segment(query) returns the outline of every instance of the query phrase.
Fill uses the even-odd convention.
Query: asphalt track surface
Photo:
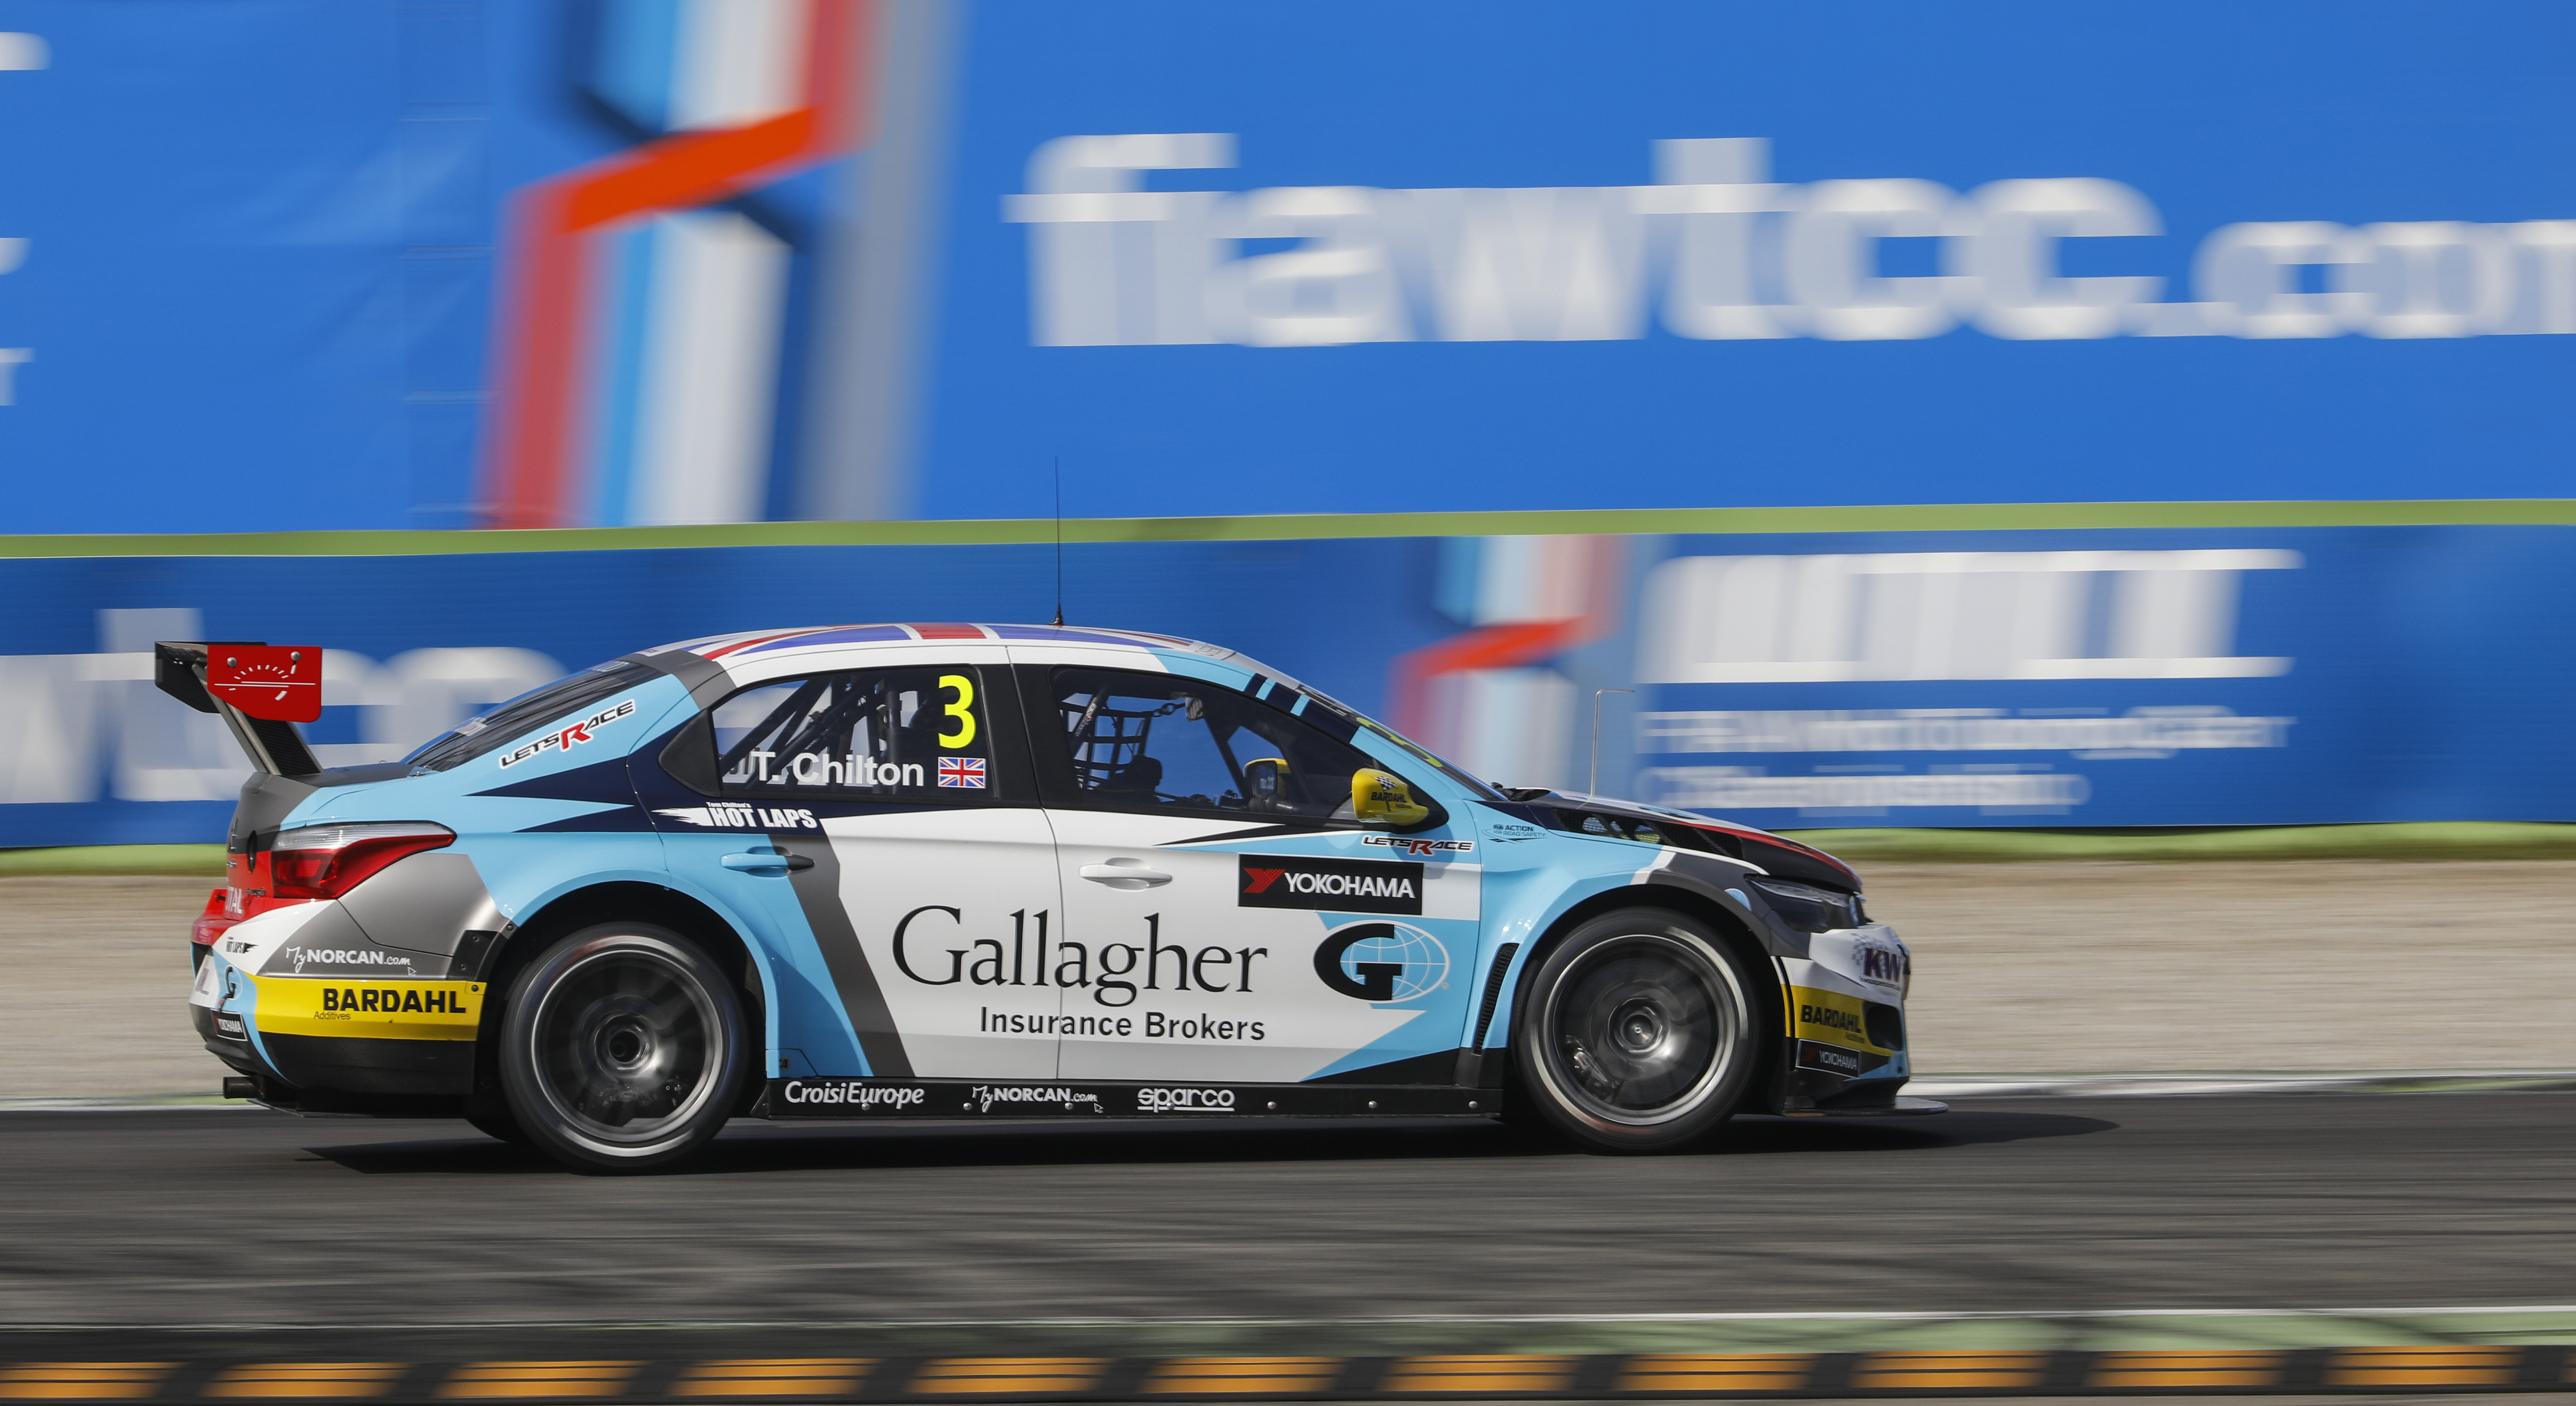
[[[735,1125],[693,1170],[643,1178],[580,1177],[454,1123],[305,1120],[254,1110],[0,1114],[0,1323],[365,1325],[1577,1314],[2548,1304],[2576,1299],[2576,1094],[2530,1093],[1994,1100],[1932,1119],[1829,1122],[1747,1119],[1703,1153],[1608,1159],[1552,1149],[1491,1124]]]

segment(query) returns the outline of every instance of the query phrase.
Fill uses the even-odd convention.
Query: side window
[[[1219,685],[1173,676],[1065,668],[1052,674],[1057,742],[1047,743],[1059,768],[1069,764],[1071,787],[1084,803],[1122,809],[1201,811],[1313,821],[1352,820],[1352,774],[1380,765],[1355,749],[1286,714]]]
[[[993,800],[1000,779],[994,769],[982,674],[969,667],[846,671],[783,681],[739,692],[718,705],[713,714],[714,743],[723,792],[730,796],[925,800],[970,803]]]

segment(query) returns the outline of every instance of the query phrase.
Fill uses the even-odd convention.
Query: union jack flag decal
[[[981,789],[986,788],[986,762],[983,758],[965,757],[942,757],[937,762],[937,785],[941,787],[959,787]]]

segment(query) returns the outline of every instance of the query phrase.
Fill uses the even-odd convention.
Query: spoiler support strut
[[[255,716],[208,688],[209,649],[269,652],[263,642],[234,641],[162,642],[154,644],[154,681],[159,690],[200,712],[220,714],[256,770],[280,776],[307,776],[323,770],[293,722],[283,718]],[[311,650],[313,684],[314,692],[318,711],[319,649]]]

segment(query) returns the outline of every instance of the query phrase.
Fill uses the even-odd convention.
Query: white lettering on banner
[[[2123,716],[2008,716],[2004,709],[1932,709],[1645,712],[1637,720],[1638,750],[1643,753],[1698,753],[2070,751],[2084,758],[2163,758],[2182,750],[2285,747],[2294,718],[2237,716],[2220,706],[2135,707]]]
[[[2227,224],[2202,239],[2193,266],[2194,301],[2159,302],[2166,280],[2144,273],[2067,278],[2059,270],[2061,240],[2162,234],[2156,207],[2135,188],[2097,177],[1995,180],[1965,194],[1913,177],[1772,183],[1765,138],[1702,138],[1655,142],[1656,184],[1641,186],[1409,189],[1330,186],[1147,192],[1143,172],[1232,168],[1237,139],[1221,132],[1057,137],[1031,156],[1028,193],[1004,196],[1004,220],[1030,225],[1032,344],[1046,346],[1232,344],[1284,348],[1417,339],[1547,341],[1643,338],[1657,306],[1666,330],[1686,338],[1916,339],[1942,335],[1964,321],[1997,338],[2040,340],[2189,335],[2420,338],[2576,331],[2576,221]],[[1939,238],[1941,272],[1903,277],[1881,272],[1883,239]],[[1293,249],[1238,256],[1245,240],[1301,239]],[[2325,291],[2299,289],[2302,265],[2326,266]]]
[[[1927,774],[1768,776],[1751,769],[1726,767],[1647,768],[1638,774],[1639,795],[1649,803],[1685,810],[1716,811],[1775,809],[1876,811],[1897,808],[1970,807],[2021,813],[2057,813],[2086,802],[2091,792],[2088,780],[2079,774],[1965,771]]]
[[[1839,682],[1861,680],[2206,678],[2266,677],[2289,672],[2290,658],[2232,655],[2240,572],[2299,568],[2298,553],[2268,548],[2170,551],[1962,552],[1675,558],[1656,566],[1644,584],[1637,678],[1652,683]],[[2094,610],[2095,591],[2108,591],[2104,611]]]

